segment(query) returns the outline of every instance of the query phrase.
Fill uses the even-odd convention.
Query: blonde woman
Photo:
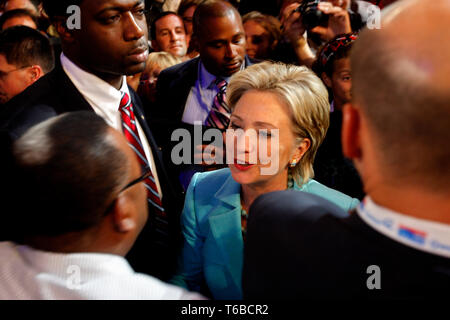
[[[216,299],[242,299],[241,277],[247,214],[249,207],[257,197],[267,192],[290,189],[312,193],[323,197],[348,211],[358,205],[358,200],[322,185],[314,180],[312,166],[316,152],[326,133],[329,123],[329,107],[327,91],[319,78],[311,71],[305,67],[292,66],[267,62],[251,66],[232,77],[227,89],[227,100],[232,111],[230,126],[233,130],[241,129],[245,132],[253,130],[259,135],[257,145],[249,141],[243,144],[227,140],[227,144],[232,143],[238,159],[245,159],[245,163],[232,160],[228,168],[194,175],[187,192],[182,218],[182,227],[184,242],[178,274],[174,277],[172,282],[190,289],[212,295]],[[268,168],[273,167],[274,163],[267,163],[258,157],[254,163],[250,161],[252,151],[261,147],[261,143],[265,143],[268,150],[273,146],[277,152],[270,155],[273,161],[277,155],[277,164],[270,174]]]
[[[150,53],[147,59],[145,70],[142,73],[137,91],[144,103],[144,105],[155,102],[156,89],[156,85],[157,79],[161,71],[167,68],[182,62],[181,58],[175,56],[167,52],[161,51],[159,52],[154,52]]]

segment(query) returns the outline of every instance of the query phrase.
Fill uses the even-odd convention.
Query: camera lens
[[[327,17],[323,12],[318,9],[318,4],[321,0],[308,0],[302,2],[300,6],[295,10],[301,13],[302,18],[302,22],[306,29],[311,29],[321,24]]]

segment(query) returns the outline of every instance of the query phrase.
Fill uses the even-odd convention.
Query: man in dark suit
[[[364,299],[417,298],[450,299],[450,247],[450,149],[446,147],[450,138],[449,116],[450,86],[448,56],[450,52],[450,44],[442,42],[435,34],[450,27],[450,8],[446,0],[433,1],[433,6],[417,0],[405,0],[386,9],[381,30],[363,30],[352,51],[353,98],[351,103],[344,107],[342,142],[345,155],[353,159],[361,175],[367,196],[350,218],[339,219],[331,216],[337,209],[307,195],[295,196],[286,193],[268,194],[256,201],[250,211],[249,217],[243,279],[244,297],[251,298],[295,299],[302,298],[360,298]]]
[[[152,169],[152,177],[146,186],[149,191],[149,222],[128,257],[136,270],[149,273],[164,278],[168,277],[174,267],[179,233],[178,228],[178,217],[183,202],[181,190],[172,185],[167,177],[161,155],[144,117],[140,101],[135,92],[127,86],[125,76],[143,71],[148,54],[148,40],[144,1],[140,0],[62,1],[44,1],[44,8],[58,31],[61,39],[63,52],[60,58],[61,65],[12,100],[0,112],[0,127],[3,142],[17,139],[31,126],[48,118],[66,112],[82,110],[89,110],[97,113],[111,126],[123,132],[134,149],[142,166]],[[72,11],[74,3],[79,6],[79,11]],[[72,16],[65,12],[75,12]],[[82,23],[77,26],[77,19]]]
[[[174,145],[171,141],[171,133],[178,128],[184,128],[190,132],[192,138],[195,124],[211,127],[223,130],[227,125],[230,113],[224,112],[222,123],[217,124],[210,122],[215,98],[220,93],[222,83],[224,91],[229,79],[232,75],[252,64],[246,54],[245,34],[239,13],[230,3],[218,0],[208,0],[200,4],[196,9],[193,19],[193,35],[192,40],[199,53],[199,57],[162,71],[158,78],[157,87],[157,101],[148,111],[152,123],[159,129],[156,137],[158,142],[162,147],[167,160],[171,162],[171,152]],[[186,188],[193,172],[202,171],[202,167],[183,167],[181,181]],[[180,168],[174,167],[173,169],[178,175]]]

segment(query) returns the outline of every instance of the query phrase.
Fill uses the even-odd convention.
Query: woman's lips
[[[236,161],[232,164],[236,167],[235,168],[241,171],[246,171],[253,167],[256,164],[240,164],[236,162],[238,161]]]

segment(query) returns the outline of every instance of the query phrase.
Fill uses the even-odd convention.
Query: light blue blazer
[[[201,285],[205,282],[214,299],[242,299],[242,288],[241,284],[243,261],[243,241],[241,229],[241,208],[240,193],[241,187],[232,177],[229,168],[219,170],[194,174],[186,194],[184,209],[181,218],[184,241],[183,248],[180,256],[178,272],[169,282],[194,291],[202,291]],[[301,187],[295,185],[293,189],[315,194],[328,200],[348,211],[355,207],[359,201],[312,180]]]

